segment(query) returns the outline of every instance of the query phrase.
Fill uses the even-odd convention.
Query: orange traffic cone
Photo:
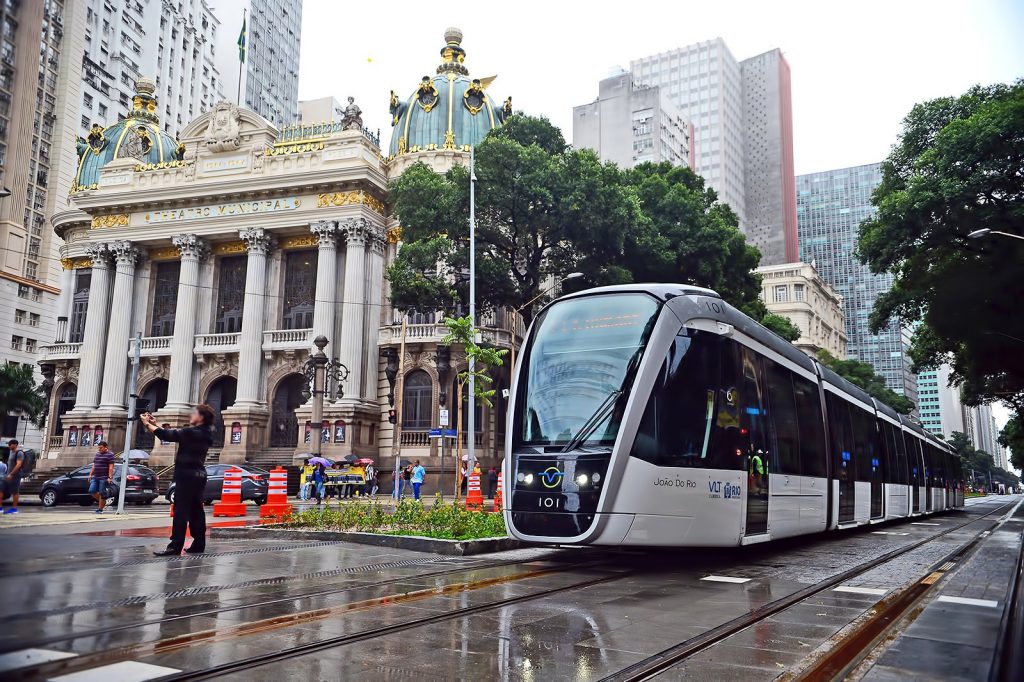
[[[466,509],[474,508],[483,511],[484,502],[480,486],[480,473],[469,473],[468,479],[467,494],[465,505]]]

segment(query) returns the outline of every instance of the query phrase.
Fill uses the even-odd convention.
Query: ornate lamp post
[[[329,361],[323,349],[328,345],[328,339],[321,334],[314,339],[314,344],[318,350],[307,361],[304,368],[304,374],[308,388],[303,388],[302,397],[308,401],[312,396],[313,400],[312,411],[313,431],[312,454],[321,455],[323,421],[323,403],[329,380],[337,387],[337,395],[331,399],[342,397],[343,393],[342,383],[346,380],[349,372],[348,368],[337,360]]]
[[[437,345],[435,360],[439,384],[439,404],[441,409],[445,409],[449,376],[451,369],[451,351],[448,346]],[[440,468],[438,492],[443,492],[443,485],[439,482],[443,480],[443,475],[446,437],[444,432],[451,425],[443,422],[439,424],[442,431],[440,442]],[[456,463],[456,472],[458,469],[458,463]]]

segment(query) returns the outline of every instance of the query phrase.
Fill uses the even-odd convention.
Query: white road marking
[[[910,525],[925,526],[939,526],[942,524],[937,523],[923,522],[911,522]]]
[[[836,592],[843,592],[876,596],[884,596],[888,591],[888,589],[847,586],[841,586],[833,589]]]
[[[131,661],[122,661],[122,662],[50,678],[48,682],[110,682],[114,679],[118,682],[143,682],[179,672],[181,672],[177,669]]]
[[[5,672],[58,660],[75,657],[76,654],[62,651],[32,648],[0,654],[0,672]]]
[[[998,602],[993,600],[979,599],[959,597],[942,595],[938,597],[937,601],[958,604],[980,606],[994,608],[998,606]]]
[[[748,582],[752,579],[732,576],[709,575],[700,579],[704,581],[708,581],[730,583],[740,584]]]
[[[910,534],[907,532],[880,531],[873,531],[872,534],[877,534],[897,536],[906,536]]]

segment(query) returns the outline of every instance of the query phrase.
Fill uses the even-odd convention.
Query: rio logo
[[[709,498],[739,499],[741,496],[741,490],[740,486],[728,482],[716,481],[709,481]]]

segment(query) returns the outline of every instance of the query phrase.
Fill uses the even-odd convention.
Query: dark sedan
[[[204,502],[208,504],[221,498],[224,475],[227,470],[233,466],[242,469],[242,476],[241,497],[242,501],[253,500],[259,505],[266,503],[268,493],[269,475],[267,471],[256,467],[221,464],[206,465],[207,477],[204,496]],[[169,502],[174,503],[175,484],[173,480],[167,491],[166,496]]]
[[[88,491],[91,465],[86,465],[67,474],[45,481],[40,491],[40,498],[44,506],[51,507],[64,503],[78,503],[85,507],[95,503]],[[129,465],[125,501],[133,503],[150,504],[158,496],[157,487],[157,474],[147,467],[139,465]],[[108,487],[108,496],[115,500],[121,479],[121,463],[116,463],[114,473],[114,486]]]

